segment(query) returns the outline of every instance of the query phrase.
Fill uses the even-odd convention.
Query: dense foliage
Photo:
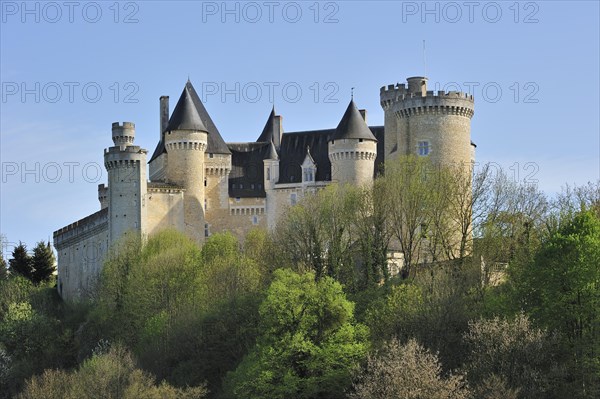
[[[600,184],[568,188],[552,199],[531,186],[518,184],[484,166],[466,183],[461,170],[434,168],[424,160],[406,159],[390,166],[373,187],[327,187],[290,208],[273,232],[253,230],[240,242],[230,233],[212,235],[201,248],[181,233],[167,230],[141,241],[129,235],[107,256],[96,288],[79,303],[64,303],[57,294],[52,278],[42,277],[33,259],[50,259],[47,244],[38,245],[31,258],[24,245],[15,249],[7,278],[0,276],[0,398],[142,397],[147,398],[381,398],[510,399],[597,398],[600,394]],[[405,269],[396,275],[387,266],[389,250],[405,253]],[[472,185],[471,195],[458,195],[468,183]]]

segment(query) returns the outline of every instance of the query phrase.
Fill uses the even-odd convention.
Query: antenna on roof
[[[426,56],[426,42],[427,41],[423,40],[423,56],[424,76],[427,77],[427,73]]]

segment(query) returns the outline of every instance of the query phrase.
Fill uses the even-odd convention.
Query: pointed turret
[[[167,131],[182,130],[190,130],[208,132],[208,131],[201,118],[195,106],[190,92],[191,82],[188,82],[184,88],[170,119],[166,129]]]
[[[339,124],[338,125],[334,134],[329,140],[352,139],[359,139],[377,141],[375,137],[367,125],[364,119],[353,100],[351,100]]]
[[[257,142],[273,142],[276,149],[280,148],[282,131],[281,116],[276,115],[274,105],[261,134],[257,140]]]
[[[278,160],[279,158],[277,151],[273,142],[270,142],[269,147],[269,149],[268,149],[264,159],[271,160]]]
[[[374,177],[374,164],[377,153],[377,140],[368,126],[365,121],[366,111],[364,117],[355,105],[353,100],[351,100],[344,114],[333,135],[329,138],[328,145],[328,153],[331,164],[332,176],[332,180],[342,184],[349,184],[358,185],[371,184]]]
[[[165,130],[188,130],[189,127],[196,128],[204,127],[200,130],[208,133],[206,152],[214,154],[232,154],[221,136],[216,126],[207,112],[191,82],[188,80],[181,95]],[[155,150],[149,162],[151,163],[163,154],[167,152],[164,143],[164,130],[163,133],[163,139],[159,141]],[[196,112],[191,109],[192,105]]]

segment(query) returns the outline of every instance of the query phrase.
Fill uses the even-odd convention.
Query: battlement
[[[446,91],[425,91],[425,93],[410,91],[405,84],[398,84],[385,86],[380,89],[380,97],[381,105],[384,110],[393,110],[400,118],[424,114],[447,115],[457,115],[471,118],[474,113],[474,100],[473,96],[466,93],[454,91],[444,92]]]
[[[113,122],[112,125],[112,130],[120,128],[123,129],[134,129],[135,131],[135,123],[131,122]]]
[[[64,227],[58,230],[53,233],[54,244],[56,248],[60,250],[62,246],[73,240],[73,239],[80,240],[89,235],[95,233],[100,230],[106,229],[108,225],[108,209],[105,208],[97,212]]]
[[[118,168],[128,168],[135,167],[139,168],[146,163],[146,157],[147,151],[137,146],[128,146],[126,147],[111,147],[104,150],[104,163],[107,170]]]
[[[384,86],[380,88],[380,98],[382,103],[385,101],[398,101],[410,98],[418,98],[431,97],[443,99],[445,98],[450,99],[457,99],[455,98],[465,99],[474,102],[473,96],[463,92],[453,91],[446,92],[442,90],[436,92],[428,89],[425,96],[423,96],[422,92],[410,92],[405,84],[395,84]]]
[[[112,122],[112,138],[115,145],[122,146],[128,146],[133,144],[135,136],[135,124],[131,122]]]
[[[108,186],[107,186],[104,184],[99,184],[98,187],[98,199],[99,199],[101,203],[107,198],[108,194]]]

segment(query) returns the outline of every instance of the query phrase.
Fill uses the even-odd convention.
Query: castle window
[[[240,202],[241,198],[240,197],[236,197],[235,200],[236,202]]]
[[[419,156],[425,156],[429,155],[430,151],[430,145],[429,141],[420,141],[418,142],[417,151]]]
[[[257,225],[258,223],[258,218],[257,216],[253,216],[252,221],[253,225]]]
[[[359,143],[362,143],[363,141],[363,139],[359,139]]]
[[[209,158],[214,158],[214,154],[213,153],[209,153]]]
[[[258,190],[261,190],[262,188],[262,184],[259,183],[258,186]]]
[[[205,223],[205,237],[209,237],[210,233],[209,228],[209,224],[207,223]]]
[[[234,183],[232,183],[231,187],[232,185],[232,189],[236,189],[236,184]]]
[[[296,205],[297,201],[297,194],[295,193],[291,193],[290,197],[290,201],[291,205]]]
[[[250,187],[253,191],[255,189],[255,185],[253,184],[251,184]]]
[[[207,187],[207,180],[205,176],[204,181],[204,186]]]
[[[240,182],[239,188],[242,189],[244,188],[244,185],[241,183]]]
[[[207,210],[208,208],[208,206],[207,199],[204,199],[204,209]]]
[[[271,169],[269,168],[267,168],[267,180],[271,180]]]

